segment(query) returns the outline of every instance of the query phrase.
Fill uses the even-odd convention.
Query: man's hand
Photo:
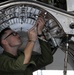
[[[33,26],[28,32],[28,38],[29,40],[36,41],[37,39],[37,30],[36,26]]]
[[[44,17],[43,16],[39,16],[37,22],[37,30],[38,34],[42,34],[42,31],[44,27],[45,23]]]

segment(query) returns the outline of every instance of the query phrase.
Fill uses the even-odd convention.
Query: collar
[[[3,50],[3,54],[8,56],[12,58],[16,58],[15,59],[19,56],[15,56],[8,52],[4,51]]]

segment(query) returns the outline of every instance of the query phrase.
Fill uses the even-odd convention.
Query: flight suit
[[[32,75],[33,72],[49,64],[53,62],[53,57],[51,52],[51,48],[49,44],[47,42],[40,39],[39,40],[41,50],[41,54],[33,55],[32,55],[30,60],[28,64],[23,64],[23,63],[25,56],[23,52],[22,54],[22,52],[17,55],[19,56],[13,56],[13,55],[8,53],[4,51],[0,56],[0,75]]]

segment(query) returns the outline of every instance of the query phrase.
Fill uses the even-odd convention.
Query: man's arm
[[[45,39],[44,35],[42,33],[43,27],[44,29],[45,21],[43,16],[40,16],[37,21],[37,29],[38,31],[37,32],[39,37],[39,41],[41,50],[41,55],[38,55],[34,56],[32,60],[34,60],[36,64],[35,70],[38,69],[39,69],[51,63],[52,63],[53,59],[53,57],[51,51],[51,47]],[[48,48],[48,46],[49,46],[49,47]]]
[[[24,54],[25,56],[23,64],[28,64],[30,60],[32,52],[35,42],[37,38],[37,35],[36,26],[32,27],[28,32],[28,42],[24,50]]]
[[[35,55],[33,55],[31,61],[34,61],[36,65],[34,69],[33,70],[33,71],[43,68],[41,67],[45,67],[45,66],[52,63],[53,61],[53,56],[51,52],[51,46],[47,43],[49,42],[44,41],[41,39],[39,39],[40,46],[41,50],[41,54]],[[48,46],[49,46],[49,47],[48,48]]]
[[[26,47],[24,51],[24,54],[25,56],[23,64],[28,64],[30,60],[32,52],[34,45],[35,42],[33,41],[29,41],[31,42],[28,42]]]

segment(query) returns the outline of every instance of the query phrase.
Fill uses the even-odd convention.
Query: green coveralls
[[[39,41],[41,49],[41,54],[37,55],[32,55],[31,58],[30,62],[27,64],[23,64],[24,59],[25,57],[24,58],[24,53],[22,53],[19,55],[15,57],[12,55],[6,52],[2,52],[4,53],[0,55],[0,75],[32,75],[33,72],[51,63],[52,63],[53,59],[52,52],[51,54],[51,49],[50,44],[48,47],[48,43],[40,39],[39,40]]]

